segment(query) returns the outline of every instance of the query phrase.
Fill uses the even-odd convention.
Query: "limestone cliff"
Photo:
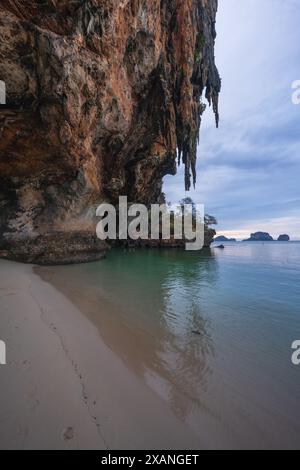
[[[214,60],[215,22],[218,0],[43,0],[0,0],[0,79],[6,83],[7,105],[0,109],[0,243],[1,255],[31,261],[40,261],[84,257],[92,258],[102,251],[103,245],[94,238],[93,209],[101,200],[116,201],[119,195],[128,195],[129,200],[147,203],[156,202],[161,194],[163,176],[176,173],[177,154],[184,164],[186,190],[196,179],[196,147],[204,105],[201,100],[203,93],[213,106],[218,124],[218,94],[220,90],[220,79]]]

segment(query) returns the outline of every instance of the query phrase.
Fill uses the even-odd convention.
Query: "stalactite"
[[[201,123],[201,117],[206,107],[201,101],[204,92],[210,107],[212,104],[216,122],[216,127],[219,127],[219,111],[218,100],[221,87],[221,80],[215,63],[214,52],[214,48],[216,35],[215,26],[215,18],[218,4],[217,0],[212,0],[208,2],[203,0],[195,0],[191,2],[192,16],[192,23],[195,29],[194,33],[195,37],[194,60],[192,71],[186,66],[185,75],[181,82],[181,89],[179,93],[181,100],[185,99],[184,89],[189,79],[193,86],[190,109],[188,113],[185,103],[180,103],[176,105],[179,110],[177,118],[177,134],[179,161],[184,163],[185,167],[185,189],[189,192],[191,185],[191,178],[195,187],[196,179],[197,143],[199,140],[199,135]],[[191,77],[187,76],[191,71]]]

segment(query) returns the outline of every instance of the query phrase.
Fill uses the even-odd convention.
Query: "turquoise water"
[[[168,250],[164,251],[146,250],[128,251],[112,250],[105,261],[88,265],[41,269],[40,274],[71,298],[96,325],[102,338],[142,380],[166,401],[177,416],[190,425],[205,447],[236,448],[300,448],[300,367],[292,365],[292,343],[300,338],[300,243],[237,243],[226,245],[225,251],[215,248],[204,254]]]

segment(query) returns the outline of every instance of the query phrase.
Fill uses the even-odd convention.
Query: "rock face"
[[[258,232],[251,234],[251,237],[247,240],[244,241],[274,241],[273,237],[268,233],[264,232]]]
[[[215,22],[218,0],[47,0],[40,2],[29,0],[2,0],[0,7],[0,79],[6,83],[7,103],[0,111],[0,248],[2,256],[32,260],[30,253],[34,246],[37,262],[47,262],[49,256],[42,241],[46,237],[51,241],[51,260],[60,259],[63,239],[64,257],[72,260],[76,246],[68,240],[80,238],[89,253],[91,243],[95,252],[101,252],[105,247],[94,242],[95,224],[95,206],[103,200],[116,202],[120,195],[128,195],[129,201],[145,203],[157,202],[161,195],[163,176],[176,173],[176,152],[185,165],[185,185],[187,190],[196,179],[196,147],[204,105],[200,99],[204,91],[214,109],[218,123],[218,94],[220,90],[220,80],[214,60]]]
[[[282,235],[281,234],[278,238],[278,241],[283,242],[289,242],[290,240],[290,239],[289,235],[285,234]]]

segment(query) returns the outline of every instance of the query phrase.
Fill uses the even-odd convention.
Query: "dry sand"
[[[7,365],[0,367],[0,449],[189,449],[200,449],[199,439],[186,423],[178,419],[164,401],[132,372],[124,364],[103,342],[96,327],[66,298],[34,273],[31,266],[0,260],[0,339],[7,343]]]

